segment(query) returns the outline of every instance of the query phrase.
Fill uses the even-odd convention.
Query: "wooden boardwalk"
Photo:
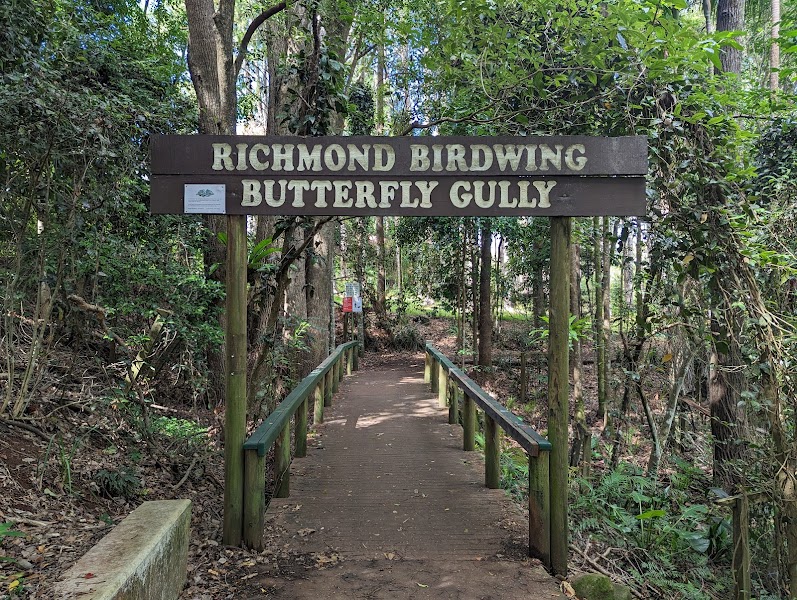
[[[483,465],[479,454],[462,452],[462,428],[447,424],[447,409],[437,408],[437,399],[423,382],[423,358],[366,368],[346,379],[310,445],[307,458],[292,461],[291,498],[274,500],[266,516],[269,524],[284,530],[287,543],[307,553],[340,559],[339,567],[311,572],[293,581],[275,583],[270,595],[288,598],[481,598],[509,599],[562,598],[554,580],[534,561],[526,560],[528,523],[520,507],[511,502],[502,491],[485,489]]]

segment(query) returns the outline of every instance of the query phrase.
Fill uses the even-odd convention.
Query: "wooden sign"
[[[299,215],[544,216],[643,215],[645,208],[645,176],[647,172],[647,142],[643,136],[608,138],[577,136],[539,137],[303,137],[197,136],[153,136],[151,143],[152,167],[150,210],[154,213],[255,214]]]

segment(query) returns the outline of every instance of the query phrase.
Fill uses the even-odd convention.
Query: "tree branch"
[[[283,1],[264,11],[253,20],[248,27],[242,40],[239,47],[238,52],[235,58],[235,78],[237,79],[243,64],[251,38],[259,27],[274,15],[286,9],[287,3]]]

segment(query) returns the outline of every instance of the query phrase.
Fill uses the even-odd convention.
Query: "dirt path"
[[[316,564],[329,564],[329,568],[287,571],[276,566],[275,577],[260,581],[268,596],[280,598],[367,599],[441,598],[523,600],[562,598],[555,581],[534,561],[526,559],[527,520],[520,509],[499,490],[489,490],[483,486],[483,463],[477,454],[462,452],[461,427],[447,425],[447,410],[437,409],[437,402],[424,383],[422,356],[411,360],[370,367],[346,378],[306,458],[293,461],[290,499],[274,500],[267,514],[270,529],[284,531],[281,547],[315,558]]]

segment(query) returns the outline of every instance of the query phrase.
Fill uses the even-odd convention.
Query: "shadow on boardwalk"
[[[262,581],[264,589],[270,598],[340,598],[399,599],[403,598],[534,599],[564,598],[555,582],[536,561],[527,560],[527,516],[500,491],[484,488],[483,462],[477,454],[462,452],[462,428],[447,424],[447,410],[437,408],[437,401],[423,381],[423,360],[421,356],[366,368],[345,379],[333,407],[327,408],[325,423],[317,428],[306,458],[292,461],[291,498],[274,500],[267,514],[268,528],[283,535],[271,541],[298,554],[309,556],[327,569],[275,569],[282,577]]]

